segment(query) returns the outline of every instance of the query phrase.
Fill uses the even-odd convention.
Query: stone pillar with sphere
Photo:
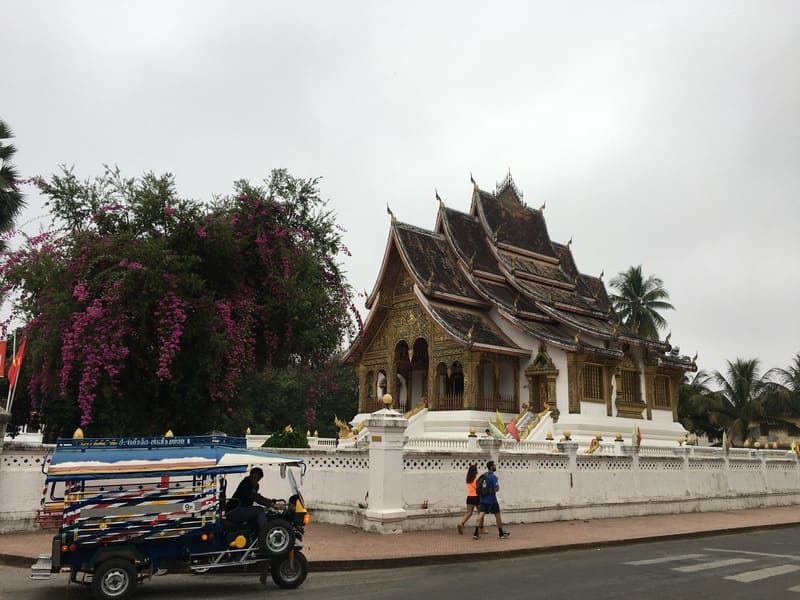
[[[403,439],[408,422],[402,414],[391,408],[392,396],[386,393],[383,397],[384,408],[371,414],[367,424],[369,435],[369,486],[368,505],[365,514],[365,530],[388,534],[402,533],[406,514],[403,504]]]

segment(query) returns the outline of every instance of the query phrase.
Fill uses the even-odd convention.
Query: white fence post
[[[369,493],[367,507],[365,514],[365,529],[381,533],[402,533],[406,512],[403,506],[402,486],[403,476],[403,439],[408,422],[400,413],[389,408],[385,408],[370,415],[367,425],[369,432]]]

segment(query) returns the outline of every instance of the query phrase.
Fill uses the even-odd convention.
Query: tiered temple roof
[[[530,354],[531,348],[522,348],[508,337],[497,323],[500,318],[522,333],[568,351],[579,351],[607,358],[621,358],[623,345],[643,347],[660,364],[686,369],[692,368],[692,360],[677,355],[667,342],[642,338],[631,331],[617,318],[601,278],[579,272],[568,244],[553,242],[549,237],[542,209],[532,209],[524,204],[510,174],[493,194],[474,186],[470,211],[465,213],[446,207],[441,200],[434,230],[426,230],[392,219],[390,234],[379,277],[366,305],[372,310],[360,338],[347,353],[345,360],[353,360],[364,343],[378,332],[377,303],[389,263],[398,258],[414,282],[414,291],[421,307],[446,335],[460,345],[514,355]]]

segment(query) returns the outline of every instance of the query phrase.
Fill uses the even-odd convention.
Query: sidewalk
[[[332,571],[454,562],[478,558],[496,558],[559,550],[620,544],[628,542],[697,536],[753,529],[762,529],[800,524],[800,505],[724,512],[697,513],[544,523],[508,525],[511,538],[499,540],[494,526],[478,542],[471,538],[472,527],[467,527],[463,536],[457,533],[454,520],[453,529],[404,533],[400,535],[379,535],[351,527],[312,522],[306,531],[304,551],[314,571]],[[0,538],[0,563],[28,568],[39,554],[49,554],[52,532],[41,531],[33,533],[3,534]]]

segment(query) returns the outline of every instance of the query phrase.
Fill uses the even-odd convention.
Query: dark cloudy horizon
[[[677,310],[666,313],[672,342],[706,370],[724,370],[726,359],[760,358],[763,370],[788,366],[800,349],[800,31],[800,3],[793,1],[422,2],[116,1],[57,2],[0,0],[3,87],[0,115],[15,131],[18,151],[14,161],[23,177],[54,174],[62,163],[74,166],[81,178],[101,174],[103,163],[117,164],[128,177],[149,171],[174,173],[181,195],[201,201],[232,191],[235,179],[261,180],[274,168],[285,167],[296,177],[322,177],[320,190],[337,216],[352,257],[340,257],[355,292],[372,291],[390,228],[387,203],[399,220],[432,230],[437,210],[434,188],[450,208],[469,211],[472,173],[481,188],[492,191],[510,170],[529,207],[546,203],[544,215],[553,241],[570,240],[579,270],[606,280],[635,264],[662,279]],[[27,231],[46,223],[42,197],[28,195]]]

